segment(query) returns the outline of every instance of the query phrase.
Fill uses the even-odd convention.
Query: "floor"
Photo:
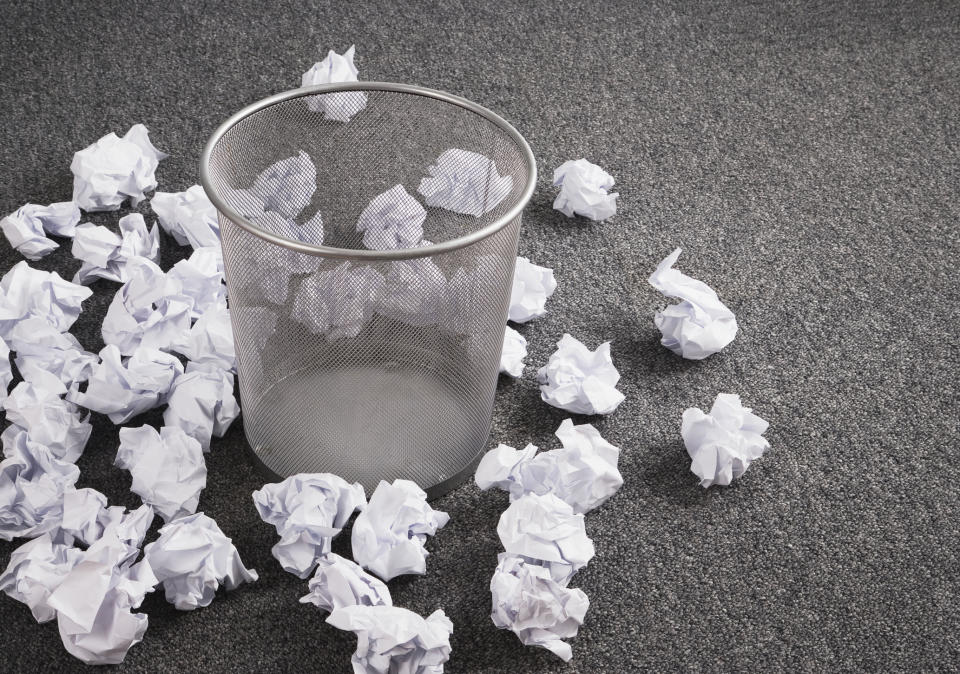
[[[298,85],[300,75],[331,48],[341,52],[355,42],[361,78],[413,83],[453,92],[500,112],[527,138],[539,162],[539,186],[525,215],[519,253],[554,269],[559,283],[546,316],[520,328],[531,346],[524,377],[500,381],[490,443],[553,445],[552,433],[567,415],[540,402],[535,374],[566,330],[592,347],[609,339],[627,399],[613,415],[591,420],[622,452],[623,490],[586,520],[598,554],[574,581],[592,600],[569,665],[494,628],[489,617],[489,581],[500,546],[494,529],[508,497],[466,485],[435,502],[452,521],[429,545],[428,575],[390,582],[395,603],[425,615],[442,606],[455,625],[448,672],[529,672],[922,670],[960,668],[960,526],[960,393],[960,283],[960,4],[953,2],[570,2],[320,3],[236,1],[90,4],[22,2],[3,11],[0,81],[0,211],[70,198],[72,154],[106,133],[145,122],[156,145],[174,155],[157,170],[162,191],[179,191],[196,183],[199,152],[219,121],[251,102]],[[143,604],[151,626],[119,671],[347,671],[356,638],[327,626],[314,606],[297,604],[307,584],[282,571],[269,554],[276,535],[256,515],[249,494],[263,483],[244,453],[244,435],[238,422],[207,456],[210,478],[199,507],[217,520],[261,578],[192,613],[177,613],[157,592]],[[676,245],[684,249],[679,268],[711,285],[736,313],[742,331],[731,347],[703,362],[686,362],[661,347],[651,317],[662,301],[645,278]],[[689,406],[708,407],[718,392],[736,392],[769,423],[770,451],[732,488],[698,487],[679,435],[680,415]],[[603,225],[568,219],[551,209],[553,168],[579,156],[599,164],[617,178],[619,213]],[[25,606],[2,597],[0,646],[9,671],[61,671],[83,667],[62,649],[55,624],[36,625]],[[81,486],[97,487],[115,503],[137,506],[127,473],[113,467],[118,429],[96,416],[94,434],[80,462]],[[117,285],[100,280],[73,331],[89,351],[102,348],[99,326]],[[33,265],[69,276],[80,266],[65,247]],[[161,263],[165,269],[189,251],[164,238]],[[0,245],[0,272],[22,259]],[[0,543],[0,567],[4,566],[16,543]],[[95,224],[115,223],[117,214],[94,214]]]

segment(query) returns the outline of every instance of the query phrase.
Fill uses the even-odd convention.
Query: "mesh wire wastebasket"
[[[436,497],[467,478],[487,443],[523,207],[532,193],[537,174],[531,151],[519,133],[495,114],[471,102],[444,93],[406,85],[365,82],[314,87],[283,93],[248,107],[224,123],[212,136],[201,158],[201,181],[218,212],[236,351],[245,432],[256,461],[270,476],[282,477],[301,472],[332,472],[372,490],[380,479],[410,478]],[[421,237],[393,239],[388,246],[365,236],[382,228],[387,235],[398,209],[376,207],[397,194],[397,185],[426,210]],[[431,206],[418,188],[440,156],[451,149],[461,150],[466,163],[447,175],[453,201],[469,202],[466,208]],[[266,189],[255,189],[265,171],[275,174]],[[486,175],[488,160],[496,170],[478,185],[476,175]],[[471,177],[470,190],[458,192],[457,182]]]

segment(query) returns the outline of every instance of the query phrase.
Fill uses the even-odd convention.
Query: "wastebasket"
[[[475,103],[438,91],[391,83],[360,82],[312,87],[279,94],[243,109],[218,128],[204,149],[200,170],[203,187],[217,209],[236,352],[245,432],[257,464],[273,478],[304,472],[333,472],[372,491],[380,479],[410,478],[435,497],[467,478],[487,443],[523,209],[537,181],[534,157],[521,135],[500,117]]]

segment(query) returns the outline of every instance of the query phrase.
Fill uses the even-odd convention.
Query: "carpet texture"
[[[644,670],[927,670],[960,665],[960,561],[958,421],[960,206],[960,5],[953,3],[718,2],[714,3],[555,2],[333,3],[234,1],[227,3],[11,3],[0,14],[4,42],[0,50],[0,211],[71,198],[71,155],[110,131],[145,122],[157,147],[173,154],[157,170],[161,191],[180,191],[197,182],[198,157],[209,134],[227,116],[255,100],[299,85],[300,75],[332,47],[340,52],[356,42],[361,79],[408,82],[449,91],[498,111],[529,139],[541,169],[538,190],[525,214],[520,253],[555,270],[559,285],[546,316],[519,328],[531,345],[523,379],[500,381],[490,444],[556,446],[551,434],[567,415],[540,402],[535,374],[566,330],[592,347],[609,339],[627,399],[611,416],[589,420],[622,449],[623,490],[585,520],[598,554],[573,580],[592,600],[569,666],[543,650],[529,648],[491,624],[488,585],[500,547],[495,528],[508,496],[465,485],[434,503],[453,519],[429,544],[428,575],[390,582],[394,602],[425,615],[442,606],[455,625],[448,672],[624,672]],[[144,604],[150,628],[119,670],[201,672],[347,671],[356,638],[327,626],[314,606],[297,604],[307,584],[282,571],[269,552],[277,537],[256,515],[249,494],[263,483],[245,456],[240,422],[208,454],[209,481],[199,507],[214,518],[262,578],[192,613],[176,612],[157,591]],[[731,347],[703,362],[686,362],[660,346],[651,315],[664,301],[645,281],[652,268],[677,245],[684,249],[679,268],[711,285],[736,313],[742,331]],[[717,392],[734,392],[770,423],[770,450],[734,487],[701,489],[678,434],[685,407],[709,407]],[[584,156],[616,177],[620,212],[604,225],[568,219],[552,209],[551,171],[564,160]],[[63,650],[55,624],[36,625],[25,606],[0,596],[0,650],[6,671],[81,670],[82,666]],[[94,433],[80,462],[80,484],[102,490],[114,504],[137,506],[127,472],[111,467],[118,443],[116,426],[94,414]],[[102,348],[99,326],[117,285],[100,280],[73,331],[89,351]],[[66,245],[33,266],[70,277],[79,266]],[[164,235],[161,264],[166,269],[189,252]],[[0,243],[0,271],[23,258]],[[0,542],[0,569],[18,544]],[[114,227],[120,212],[86,218]],[[137,423],[160,423],[158,410]],[[346,553],[347,535],[334,548]]]

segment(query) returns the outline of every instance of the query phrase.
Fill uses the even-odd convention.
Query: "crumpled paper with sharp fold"
[[[316,572],[309,582],[310,593],[300,598],[300,603],[310,603],[325,611],[330,612],[343,607],[357,605],[370,606],[381,605],[392,606],[392,600],[388,587],[382,581],[365,571],[357,564],[330,551],[318,559]]]
[[[24,380],[47,390],[61,390],[60,386],[53,384],[51,378],[58,380],[67,389],[75,383],[87,381],[99,360],[96,354],[85,351],[76,338],[71,333],[61,332],[42,318],[31,317],[20,321],[14,326],[9,335],[9,345],[16,353],[15,363]]]
[[[183,366],[174,355],[146,347],[138,347],[130,357],[123,359],[116,346],[109,344],[100,353],[101,363],[96,366],[84,392],[75,387],[68,393],[66,399],[87,409],[107,415],[114,424],[122,424],[139,414],[164,403],[175,379],[183,373]]]
[[[475,482],[480,489],[485,491],[493,487],[509,492],[512,500],[521,497],[526,491],[523,484],[523,470],[537,454],[538,447],[530,443],[520,451],[503,443],[488,451],[481,459],[475,473]]]
[[[15,549],[6,569],[0,577],[0,590],[29,607],[35,619],[42,624],[56,618],[56,610],[49,603],[50,596],[67,577],[76,565],[87,558],[87,553],[73,545],[75,539],[90,547],[108,535],[108,546],[119,559],[139,547],[153,519],[152,509],[145,505],[130,513],[120,506],[107,507],[107,497],[92,489],[71,490],[63,494],[64,518],[60,529],[45,533]]]
[[[598,166],[584,159],[566,161],[554,171],[553,185],[561,187],[552,207],[568,217],[580,215],[595,221],[603,221],[616,214],[616,199],[619,193],[609,192],[615,181],[611,175]]]
[[[154,518],[153,508],[145,503],[135,510],[129,512],[122,506],[109,506],[106,496],[93,488],[67,490],[63,497],[63,515],[59,530],[55,536],[55,541],[69,543],[75,540],[88,546],[103,537],[104,533],[109,530],[123,543],[136,547],[140,546]]]
[[[503,444],[485,454],[477,468],[475,479],[478,486],[485,490],[495,486],[509,492],[513,501],[525,493],[545,494],[551,493],[572,507],[574,513],[585,513],[599,507],[622,487],[623,479],[617,467],[619,449],[606,441],[591,424],[574,425],[571,419],[562,422],[556,433],[564,447],[539,453],[533,444],[520,451]]]
[[[129,197],[133,207],[145,198],[145,193],[155,190],[157,183],[155,171],[161,160],[165,159],[168,155],[156,149],[150,141],[147,128],[142,124],[134,124],[122,138],[111,132],[86,148],[75,153],[71,165],[71,170],[74,174],[73,201],[85,211],[109,211],[118,210],[123,201]]]
[[[78,205],[72,201],[51,203],[47,207],[36,206],[32,209],[31,216],[39,219],[45,232],[57,236],[69,238],[74,236],[76,227],[80,220],[81,214]]]
[[[499,372],[507,374],[513,377],[521,377],[525,366],[523,361],[527,354],[527,341],[520,333],[506,325],[500,361]]]
[[[148,620],[146,614],[135,614],[131,610],[139,607],[147,592],[152,592],[158,582],[146,560],[134,564],[139,552],[140,541],[130,540],[122,525],[114,524],[104,531],[103,536],[92,544],[50,595],[46,603],[57,612],[58,626],[63,644],[67,651],[87,664],[118,664],[123,661],[128,650],[141,640],[147,628]]]
[[[186,357],[192,362],[231,372],[236,371],[236,355],[230,313],[226,306],[211,308],[195,322],[182,345],[175,347],[176,351]]]
[[[348,337],[356,337],[371,320],[383,294],[386,282],[384,276],[371,266],[353,266],[348,260],[333,269],[317,271],[303,280],[295,298],[290,315],[292,319],[302,324],[312,333],[324,336],[331,341]]]
[[[63,513],[56,539],[61,542],[72,543],[75,539],[88,546],[102,536],[105,525],[110,523],[113,519],[107,497],[97,490],[89,488],[67,490],[63,496]],[[121,517],[125,508],[117,506]]]
[[[615,387],[621,376],[611,361],[609,341],[604,343],[592,352],[579,341],[568,334],[564,334],[547,364],[538,371],[542,400],[553,406],[578,414],[590,415],[597,414],[611,414],[626,397]]]
[[[662,334],[661,344],[684,358],[698,360],[705,358],[719,351],[733,341],[739,329],[733,312],[720,301],[715,291],[702,282],[687,276],[673,267],[682,252],[679,247],[659,264],[656,270],[649,278],[649,283],[663,294],[682,300],[678,304],[670,305],[655,314],[654,322]]]
[[[770,424],[742,405],[739,395],[731,394],[718,394],[708,415],[698,408],[689,408],[683,412],[681,434],[688,453],[692,460],[691,469],[700,479],[701,486],[706,488],[712,485],[728,485],[743,474],[749,467],[752,461],[760,457],[769,447],[769,442],[762,436]]]
[[[48,603],[48,599],[51,594],[83,556],[83,551],[71,545],[55,542],[48,532],[22,545],[12,552],[8,566],[0,577],[0,590],[12,598],[29,606],[35,620],[40,623],[48,622],[56,617],[56,612]]]
[[[71,490],[79,477],[79,470],[74,464],[59,460],[47,447],[32,441],[21,431],[4,448],[5,459],[0,464],[0,539],[9,541],[17,537],[35,537],[58,528],[62,519],[64,492]]]
[[[156,192],[150,201],[150,205],[159,220],[160,226],[182,246],[188,244],[195,248],[220,247],[218,212],[200,185],[193,185],[185,191],[176,193]]]
[[[117,292],[108,308],[101,330],[105,344],[115,344],[123,355],[130,355],[140,346],[168,351],[184,340],[191,326],[193,299],[183,293],[182,285],[178,280],[166,274],[154,263],[142,257],[137,257],[129,261],[127,268],[129,279]]]
[[[426,205],[478,217],[493,210],[511,191],[513,183],[512,176],[500,176],[494,161],[479,153],[458,149],[448,149],[442,153],[428,169],[429,176],[421,180],[418,191],[425,199]]]
[[[86,223],[77,227],[72,246],[72,256],[84,262],[73,278],[74,283],[88,285],[98,278],[124,283],[129,280],[128,264],[131,259],[138,257],[146,258],[156,264],[159,260],[159,238],[157,224],[149,231],[142,215],[138,213],[132,213],[119,220],[120,235],[115,233],[107,228]]]
[[[223,261],[220,246],[196,248],[188,259],[179,261],[166,274],[167,278],[180,284],[179,293],[192,299],[191,318],[198,319],[211,310],[225,309],[227,305],[227,288],[225,284]]]
[[[351,544],[354,560],[387,582],[396,576],[411,573],[423,575],[426,571],[426,557],[428,553],[424,546],[428,536],[432,536],[449,521],[449,514],[431,509],[426,499],[426,493],[410,480],[397,479],[391,484],[381,480],[366,506],[353,525]]]
[[[572,658],[572,647],[562,639],[575,637],[589,607],[589,600],[583,590],[567,588],[552,579],[547,568],[526,562],[522,557],[501,552],[499,562],[491,581],[492,607],[491,619],[499,629],[509,629],[516,634],[523,644],[545,648],[567,662]]]
[[[339,629],[353,631],[358,635],[358,647],[352,659],[355,674],[442,674],[444,663],[449,659],[451,650],[449,638],[454,626],[440,608],[425,619],[404,608],[389,606],[350,606],[336,609],[328,616],[326,622]]]
[[[302,75],[300,86],[305,87],[331,83],[358,82],[358,70],[353,63],[356,46],[352,45],[342,56],[331,49],[323,60],[316,63]],[[305,99],[308,109],[314,112],[323,112],[325,119],[348,123],[351,118],[367,106],[367,94],[362,91],[346,91],[329,94],[324,94],[307,97]]]
[[[618,469],[619,448],[604,440],[598,430],[591,424],[574,425],[571,419],[565,419],[555,433],[563,448],[543,453],[531,461],[526,476],[535,486],[534,491],[549,490],[571,506],[576,513],[586,513],[600,506],[616,493],[623,484],[623,479]]]
[[[11,246],[17,250],[29,260],[34,261],[40,259],[58,247],[57,243],[47,237],[46,234],[68,237],[74,236],[75,229],[80,217],[80,210],[73,201],[55,203],[45,206],[34,204],[27,204],[0,220],[0,227]]]
[[[15,437],[21,431],[26,432],[32,442],[41,444],[57,458],[72,463],[80,457],[92,432],[92,425],[88,422],[89,414],[83,418],[79,409],[72,403],[63,399],[61,395],[65,390],[55,391],[22,381],[10,393],[3,405],[7,419],[12,424],[2,433],[5,449],[10,437]]]
[[[408,193],[400,183],[373,198],[358,218],[356,228],[358,232],[363,234],[363,244],[368,248],[374,250],[385,250],[416,247],[423,238],[423,224],[426,218],[426,211],[419,201]]]
[[[68,331],[78,317],[81,310],[82,302],[91,296],[92,292],[89,288],[66,281],[55,272],[46,272],[32,268],[23,260],[10,269],[0,281],[0,337],[7,339],[18,322],[29,317],[39,317],[61,332]]]
[[[317,174],[315,165],[309,155],[301,150],[298,155],[281,160],[268,167],[257,177],[250,191],[263,202],[264,211],[272,211],[287,219],[295,218],[310,202],[317,188]]]
[[[546,301],[553,293],[557,286],[552,269],[533,264],[526,258],[518,255],[515,266],[508,319],[517,323],[524,323],[546,313],[545,305]]]
[[[139,495],[145,504],[152,506],[166,522],[195,512],[199,501],[200,492],[206,485],[207,472],[202,448],[198,442],[184,433],[179,427],[162,426],[159,433],[151,426],[145,425],[138,428],[126,427],[119,430],[120,443],[114,465],[130,472],[132,480],[131,491]]]
[[[552,494],[541,495],[529,493],[512,502],[502,514],[498,524],[497,531],[506,552],[523,557],[526,561],[536,563],[548,569],[551,577],[557,582],[565,586],[576,572],[587,564],[594,555],[594,545],[585,532],[584,516],[573,511],[572,507]]]
[[[6,341],[0,338],[0,405],[4,404],[9,392],[9,387],[12,382],[13,378],[10,356],[10,349]]]
[[[213,519],[201,512],[171,521],[160,529],[158,539],[144,547],[144,559],[150,566],[159,582],[163,585],[167,601],[180,610],[191,610],[209,605],[221,585],[227,590],[233,590],[241,584],[258,580],[257,571],[244,567],[236,548]]]
[[[184,373],[175,379],[166,401],[168,405],[163,417],[165,425],[178,427],[199,442],[204,451],[209,451],[211,437],[222,437],[240,414],[240,409],[233,392],[234,375],[220,368],[216,364],[189,362]]]
[[[279,483],[267,484],[252,494],[255,505],[262,519],[267,523],[274,526],[281,539],[272,549],[272,554],[285,570],[302,578],[309,576],[319,558],[329,552],[332,539],[339,533],[354,511],[363,509],[367,503],[363,487],[358,483],[350,484],[338,476],[329,473],[296,474]]]

